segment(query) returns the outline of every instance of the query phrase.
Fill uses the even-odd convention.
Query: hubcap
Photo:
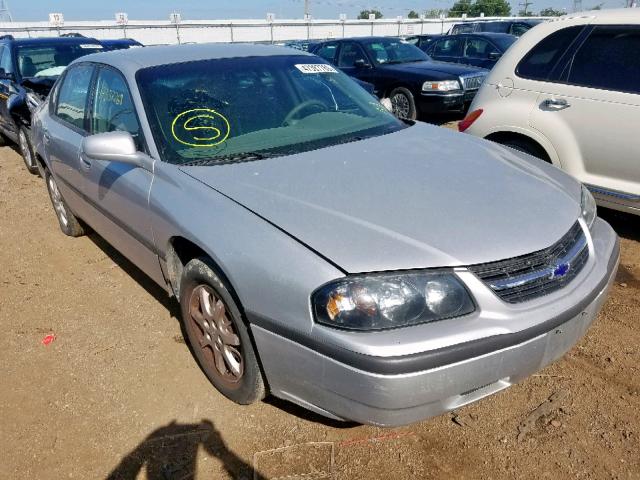
[[[236,334],[233,324],[227,315],[225,306],[221,299],[217,296],[211,287],[207,285],[200,285],[193,290],[189,305],[189,320],[194,334],[198,343],[192,348],[200,348],[206,363],[206,369],[228,384],[237,384],[241,379],[244,372],[244,362],[241,350],[240,337]]]
[[[408,119],[410,112],[410,105],[409,100],[404,94],[400,93],[396,93],[391,99],[392,104],[393,108],[393,113],[399,118]]]
[[[51,192],[52,203],[55,211],[62,224],[66,227],[68,223],[67,213],[65,207],[63,203],[62,198],[55,181],[51,175],[49,175],[47,180],[50,192]]]
[[[33,165],[31,154],[28,144],[26,136],[24,130],[20,130],[19,135],[19,139],[21,154],[29,167],[32,167]]]

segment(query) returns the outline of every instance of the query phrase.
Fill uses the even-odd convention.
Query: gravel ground
[[[640,218],[604,211],[600,214],[614,225],[622,237],[622,265],[608,302],[586,337],[565,358],[522,383],[458,411],[402,428],[388,429],[329,422],[286,403],[271,400],[246,407],[233,405],[210,386],[196,365],[182,339],[175,304],[154,284],[96,235],[73,240],[59,231],[42,179],[27,174],[16,151],[6,147],[0,149],[0,304],[2,387],[0,395],[0,479],[120,478],[179,479],[250,479],[255,464],[258,478],[304,479],[579,478],[640,478]],[[41,342],[50,333],[56,337],[49,345]]]

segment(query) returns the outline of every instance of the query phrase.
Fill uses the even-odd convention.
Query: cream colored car
[[[474,100],[467,116],[460,124],[460,130],[510,146],[548,161],[568,172],[586,185],[594,193],[599,205],[640,215],[640,8],[595,11],[567,16],[535,26],[511,47],[490,73]]]

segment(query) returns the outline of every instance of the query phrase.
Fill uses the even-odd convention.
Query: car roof
[[[198,44],[159,46],[95,53],[80,58],[72,63],[93,62],[107,64],[124,71],[132,72],[148,67],[204,60],[268,56],[306,56],[315,57],[311,54],[294,48],[267,45],[251,44],[240,44],[211,43],[207,44]]]
[[[631,24],[636,24],[640,23],[640,9],[634,8],[621,8],[617,9],[594,10],[579,12],[555,18],[549,21],[552,22],[562,21],[571,23],[573,20],[577,23],[583,23],[583,19],[590,19],[597,20],[598,23],[602,22],[621,23],[628,22]]]
[[[451,35],[443,35],[443,37],[459,36],[462,37],[478,36],[482,37],[499,39],[502,38],[514,38],[515,36],[511,34],[506,33],[486,32],[466,32],[468,33],[463,33]]]
[[[8,38],[0,39],[0,42],[8,42],[19,45],[32,45],[36,46],[40,45],[61,44],[73,45],[80,44],[91,44],[100,45],[100,43],[97,39],[89,37],[40,37],[38,38]]]

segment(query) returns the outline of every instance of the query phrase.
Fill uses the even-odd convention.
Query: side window
[[[508,22],[501,21],[499,22],[485,22],[480,24],[480,31],[496,33],[507,33],[509,29],[510,23]]]
[[[97,74],[93,107],[90,120],[91,128],[91,133],[95,134],[116,131],[125,131],[130,133],[139,145],[140,128],[135,109],[126,81],[120,73],[110,68],[101,68]]]
[[[468,38],[466,42],[465,48],[465,52],[464,56],[468,58],[484,59],[488,58],[489,53],[496,50],[489,42],[483,39],[479,38]]]
[[[450,39],[445,39],[438,41],[435,45],[433,49],[433,56],[462,56],[463,46],[464,40],[456,38]]]
[[[317,55],[328,61],[328,62],[335,63],[335,59],[337,47],[337,43],[326,44],[321,46],[315,53]]]
[[[59,88],[56,109],[56,116],[80,129],[84,129],[84,121],[87,104],[87,99],[91,82],[94,67],[89,65],[80,65],[71,68],[66,73]]]
[[[531,27],[531,25],[519,23],[515,23],[511,26],[509,34],[510,33],[515,36],[520,36],[527,32]]]
[[[362,48],[358,44],[350,42],[342,44],[340,51],[338,63],[338,67],[353,67],[358,60],[362,60],[366,63],[369,63],[365,54]]]
[[[640,93],[640,54],[640,27],[634,26],[597,26],[591,33],[576,53],[571,63],[568,78],[568,83],[575,85],[633,93]]]
[[[523,78],[535,80],[547,80],[564,53],[569,48],[579,35],[584,27],[580,26],[575,26],[562,29],[555,32],[545,38],[532,48],[519,63],[516,68],[517,75]]]
[[[5,73],[13,73],[14,70],[12,65],[11,56],[11,52],[10,48],[5,46],[0,48],[2,48],[0,59],[0,68],[4,70]]]

